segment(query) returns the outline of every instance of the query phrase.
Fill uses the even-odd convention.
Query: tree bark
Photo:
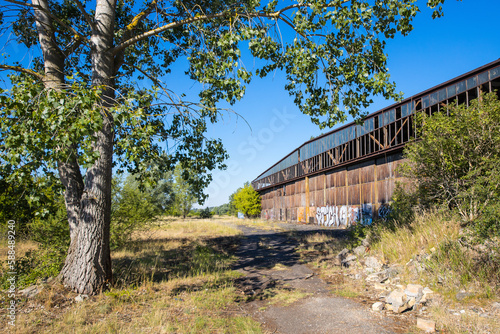
[[[44,85],[47,89],[59,90],[64,88],[65,83],[64,68],[65,57],[56,43],[52,19],[48,13],[50,10],[47,0],[32,0],[33,5],[42,8],[39,9],[35,7],[34,11],[36,22],[37,32],[44,60],[44,70],[45,74],[43,79]],[[68,254],[73,254],[77,238],[78,226],[80,214],[81,201],[84,187],[83,178],[77,160],[77,147],[62,147],[58,149],[68,151],[68,159],[64,161],[59,161],[57,166],[61,182],[65,189],[64,196],[70,233],[71,242]],[[72,256],[67,257],[72,258]]]
[[[109,52],[113,45],[114,16],[116,1],[110,0],[105,1],[99,0],[96,5],[95,24],[91,38],[92,66],[92,85],[103,87],[102,100],[100,111],[103,121],[103,127],[94,137],[94,150],[100,154],[96,162],[87,171],[80,203],[80,209],[76,237],[69,250],[65,264],[60,274],[60,278],[64,284],[79,293],[94,294],[101,292],[112,281],[112,273],[109,242],[110,231],[112,163],[114,132],[113,125],[114,121],[109,109],[114,103],[113,75],[114,65],[114,58]]]

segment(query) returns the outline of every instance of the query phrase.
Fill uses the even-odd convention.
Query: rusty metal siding
[[[334,207],[338,210],[348,210],[349,219],[359,218],[360,212],[368,212],[362,207],[367,205],[374,210],[373,215],[377,215],[376,210],[382,205],[390,201],[396,182],[402,179],[396,170],[404,160],[399,152],[394,154],[353,165],[348,168],[341,168],[309,177],[306,185],[306,180],[302,179],[261,191],[262,201],[262,218],[283,221],[295,221],[310,222],[317,219],[318,208],[328,207]]]

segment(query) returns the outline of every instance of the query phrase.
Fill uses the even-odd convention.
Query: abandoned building
[[[251,184],[262,196],[262,206],[261,219],[315,223],[320,225],[342,227],[359,222],[370,224],[373,218],[383,216],[390,210],[388,206],[397,181],[404,181],[396,170],[403,160],[402,152],[405,145],[414,139],[414,114],[420,112],[431,114],[450,104],[467,104],[478,96],[479,92],[497,92],[500,87],[500,59],[495,61],[369,115],[365,119],[363,125],[358,125],[353,122],[310,140],[301,145],[258,176]]]

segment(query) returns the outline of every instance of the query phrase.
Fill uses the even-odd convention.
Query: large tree
[[[1,0],[1,26],[8,50],[16,43],[28,49],[32,60],[28,63],[7,58],[0,63],[0,69],[12,72],[12,88],[1,93],[1,135],[2,164],[14,170],[10,178],[19,178],[36,172],[59,178],[64,187],[71,241],[65,265],[60,276],[64,284],[81,293],[97,294],[112,278],[109,245],[109,231],[111,196],[111,177],[113,165],[147,177],[150,161],[161,157],[166,168],[171,168],[180,160],[193,171],[203,173],[220,166],[226,155],[219,141],[204,138],[207,122],[216,122],[220,116],[219,101],[234,103],[244,95],[245,87],[254,75],[262,77],[275,71],[285,71],[287,82],[285,86],[300,109],[322,127],[331,126],[346,119],[347,112],[356,117],[369,105],[373,94],[391,98],[399,97],[386,69],[385,41],[400,33],[405,35],[412,30],[411,21],[420,9],[417,0],[351,0],[271,1],[239,0],[217,1],[185,0],[166,1],[68,0]],[[161,80],[179,58],[187,65],[186,75],[203,84],[198,101],[185,101],[182,92],[173,92],[178,78],[171,78],[164,85]],[[260,59],[254,68],[245,67],[243,60],[247,55]],[[199,193],[210,180],[209,176],[191,184]],[[150,79],[150,88],[134,84],[135,79]],[[435,8],[445,0],[427,0],[427,6]],[[433,14],[441,15],[439,7]]]

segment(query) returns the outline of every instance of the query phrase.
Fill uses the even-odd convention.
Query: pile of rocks
[[[372,310],[379,312],[385,310],[392,313],[398,314],[412,310],[417,311],[421,316],[426,304],[432,299],[433,292],[430,288],[415,284],[401,285],[398,275],[402,269],[399,265],[388,266],[375,257],[367,255],[368,245],[362,245],[352,250],[344,249],[336,256],[337,264],[345,268],[351,269],[350,276],[355,279],[359,279],[364,278],[368,286],[371,286],[375,291],[379,291],[375,297],[380,300],[372,304]],[[427,332],[435,332],[435,325],[434,321],[417,317],[417,326]]]

